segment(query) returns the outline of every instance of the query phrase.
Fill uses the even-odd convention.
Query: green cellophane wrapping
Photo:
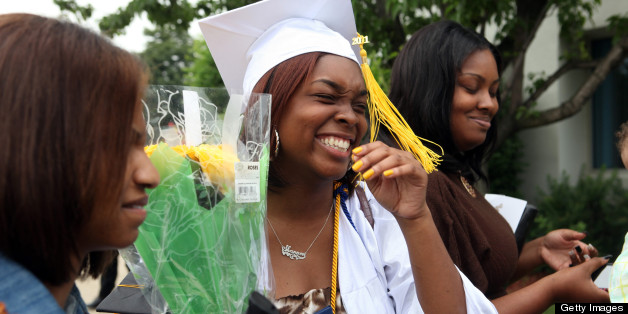
[[[225,89],[151,85],[144,97],[144,116],[147,123],[147,148],[154,148],[149,155],[160,176],[160,186],[148,191],[147,219],[139,228],[139,235],[134,245],[120,251],[139,285],[153,313],[242,313],[246,311],[248,296],[254,290],[265,292],[272,291],[272,279],[268,256],[265,252],[266,238],[264,231],[264,219],[266,212],[266,189],[269,157],[270,95],[256,94],[245,100],[240,95],[228,95]],[[237,203],[235,193],[238,188],[238,177],[232,163],[236,161],[259,163],[259,202]],[[182,157],[180,147],[184,144],[199,148],[204,144],[219,149],[208,152],[204,163],[189,156]],[[190,105],[185,93],[192,93],[199,110],[191,110],[192,114],[186,113],[184,107]],[[200,122],[200,131],[186,133],[189,120]],[[190,134],[198,134],[202,142],[195,144],[190,143]],[[179,152],[172,149],[179,147]]]
[[[257,280],[256,274],[258,265],[254,261],[260,258],[261,244],[264,239],[259,227],[263,223],[264,217],[263,204],[255,203],[244,203],[236,204],[231,191],[210,210],[201,207],[197,199],[196,188],[192,169],[193,165],[187,158],[182,157],[165,144],[160,144],[151,156],[151,160],[159,172],[162,181],[159,186],[149,192],[150,203],[146,220],[140,228],[140,234],[135,244],[162,295],[173,313],[237,313],[243,311],[247,295],[255,289]],[[266,168],[267,162],[261,161],[263,176],[267,173]],[[267,148],[263,154],[263,158],[268,159]],[[259,189],[265,192],[267,187],[263,186]],[[266,182],[264,177],[260,182]]]

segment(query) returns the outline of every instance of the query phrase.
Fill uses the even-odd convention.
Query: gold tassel
[[[369,42],[367,36],[363,36],[358,33],[357,37],[353,39],[353,45],[359,45],[362,62],[361,67],[368,93],[368,98],[367,102],[369,110],[370,122],[370,142],[376,140],[380,124],[382,124],[388,129],[398,145],[403,150],[411,152],[420,162],[427,173],[437,171],[436,167],[441,161],[441,156],[423,145],[421,140],[429,142],[434,144],[440,148],[438,144],[416,136],[405,120],[398,111],[381,88],[374,77],[367,61],[367,54],[362,45]],[[442,147],[441,154],[443,154]]]

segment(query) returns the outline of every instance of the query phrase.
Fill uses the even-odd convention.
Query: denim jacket
[[[44,285],[30,272],[19,264],[13,261],[0,253],[0,301],[4,304],[6,311],[10,314],[14,313],[25,314],[33,313],[88,314],[87,308],[75,284],[66,303],[65,309],[61,309],[55,299]]]

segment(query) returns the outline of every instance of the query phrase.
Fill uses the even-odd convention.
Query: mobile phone
[[[600,274],[607,266],[612,267],[613,263],[608,263],[604,265],[595,270],[591,275],[592,280],[595,281],[596,279]],[[609,260],[614,256],[612,255],[607,255],[602,257],[604,259]]]
[[[608,265],[606,264],[604,265],[603,265],[594,271],[591,275],[592,280],[595,281],[600,274],[605,268]]]

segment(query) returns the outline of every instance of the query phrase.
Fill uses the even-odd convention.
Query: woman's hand
[[[592,258],[577,266],[564,269],[542,278],[530,285],[492,301],[496,307],[499,313],[541,313],[546,310],[549,305],[556,303],[609,303],[609,294],[595,285],[591,279],[591,275],[594,271],[608,262],[608,259],[598,258]]]
[[[430,213],[426,203],[427,174],[421,165],[411,153],[390,147],[380,141],[366,144],[354,149],[352,158],[354,162],[353,167],[354,171],[360,172],[367,183],[371,192],[382,206],[399,218],[414,219]]]
[[[587,234],[567,229],[557,229],[544,236],[540,248],[540,255],[545,263],[555,270],[565,269],[570,265],[574,266],[579,264],[590,258],[598,256],[598,251],[591,245],[587,245],[581,241]]]
[[[550,276],[554,281],[554,302],[567,302],[606,303],[610,302],[608,292],[597,287],[593,282],[591,278],[591,274],[600,267],[604,266],[609,260],[602,258],[593,258],[588,260],[580,265],[562,270],[555,273]]]

